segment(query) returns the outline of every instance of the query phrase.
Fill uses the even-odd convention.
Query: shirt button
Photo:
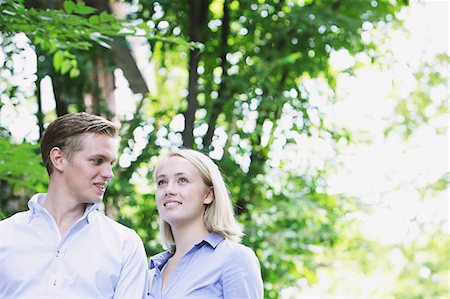
[[[59,249],[56,253],[56,257],[58,258],[60,254],[60,253]]]
[[[50,229],[53,229],[53,227],[54,226],[50,225]]]

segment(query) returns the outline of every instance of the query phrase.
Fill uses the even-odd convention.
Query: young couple
[[[160,233],[167,250],[151,258],[149,268],[143,242],[134,231],[110,219],[96,209],[102,200],[107,185],[113,176],[112,167],[117,158],[118,144],[118,130],[116,126],[104,118],[86,113],[76,113],[60,117],[49,125],[41,141],[41,154],[50,178],[47,194],[36,194],[28,201],[29,210],[18,213],[0,222],[0,298],[209,298],[263,298],[263,287],[258,259],[252,250],[239,243],[242,235],[242,230],[234,216],[232,204],[222,176],[216,164],[207,156],[194,150],[181,149],[171,152],[159,163],[154,172],[154,180],[156,184],[156,202],[160,220]]]

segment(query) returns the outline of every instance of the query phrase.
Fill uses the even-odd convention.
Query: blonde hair
[[[160,170],[161,165],[171,157],[175,156],[179,156],[185,159],[194,165],[199,171],[205,184],[209,187],[213,187],[214,198],[212,202],[205,207],[204,220],[205,225],[208,231],[216,233],[229,240],[236,242],[240,242],[243,235],[243,228],[236,220],[230,195],[218,166],[206,155],[200,152],[190,149],[178,149],[168,153],[165,157],[157,166],[154,171],[153,176],[154,182]],[[160,235],[165,246],[169,250],[174,251],[175,247],[175,242],[170,225],[165,221],[160,218]]]

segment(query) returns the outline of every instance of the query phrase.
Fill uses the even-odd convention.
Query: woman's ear
[[[213,187],[209,187],[207,192],[206,192],[204,201],[203,203],[207,205],[208,204],[212,203],[212,202],[214,199],[214,191]]]
[[[60,148],[58,147],[54,147],[50,150],[49,157],[51,162],[53,166],[53,169],[59,171],[59,172],[63,172],[64,166],[65,158]]]

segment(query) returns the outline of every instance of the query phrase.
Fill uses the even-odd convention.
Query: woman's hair
[[[102,117],[84,112],[80,112],[80,113],[68,114],[62,116],[53,121],[47,128],[41,140],[41,152],[42,158],[47,170],[48,174],[51,175],[53,171],[53,166],[49,156],[52,148],[57,147],[70,159],[78,151],[82,150],[82,138],[83,134],[90,133],[110,136],[111,137],[117,137],[118,133],[118,128],[110,121]]]
[[[243,235],[243,231],[242,227],[235,218],[233,207],[229,192],[227,188],[222,175],[217,165],[206,155],[197,151],[189,149],[178,149],[168,153],[162,161],[157,166],[154,171],[153,176],[154,182],[160,170],[161,165],[171,157],[175,156],[179,156],[185,159],[191,163],[198,169],[205,184],[213,189],[214,198],[212,202],[205,207],[204,220],[205,225],[208,231],[216,233],[227,239],[237,242],[240,242]],[[165,221],[160,218],[160,234],[164,245],[168,249],[173,251],[175,248],[175,242],[170,225]]]

